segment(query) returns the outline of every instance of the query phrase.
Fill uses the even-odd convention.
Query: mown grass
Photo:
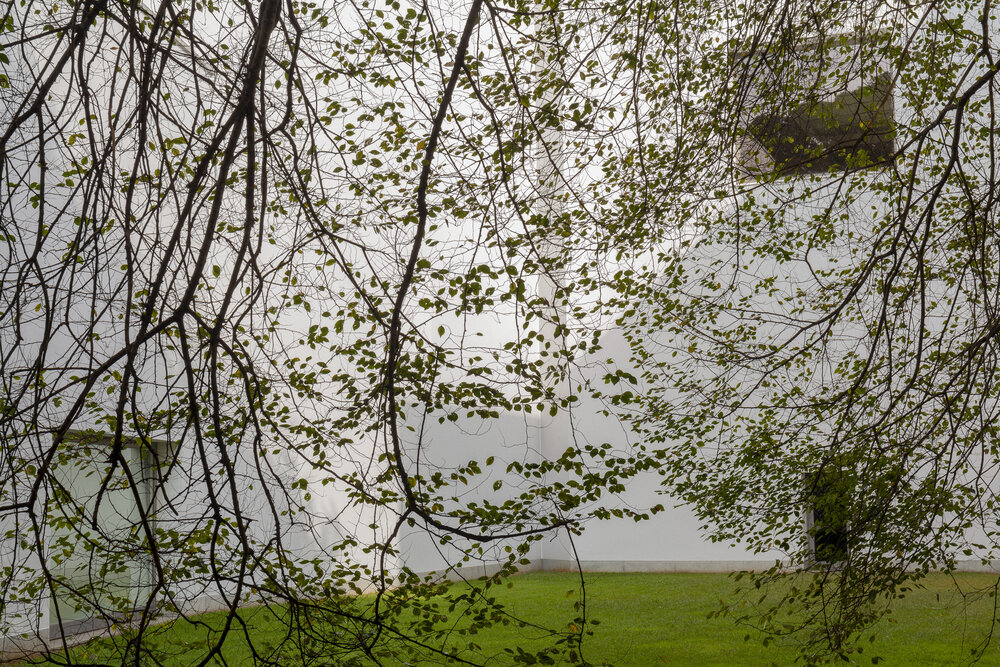
[[[622,665],[691,665],[699,667],[730,665],[790,665],[796,658],[795,646],[779,641],[763,646],[761,633],[735,625],[730,618],[707,618],[733,590],[733,581],[724,574],[586,574],[587,616],[600,621],[584,644],[584,656],[589,662]],[[871,664],[871,655],[881,656],[885,665],[952,665],[968,663],[971,650],[988,637],[993,625],[995,597],[967,593],[991,588],[998,578],[984,574],[961,574],[952,576],[932,575],[896,604],[893,615],[875,628],[876,639],[857,657],[857,664]],[[577,574],[538,573],[512,578],[513,587],[498,589],[496,595],[511,613],[549,628],[565,628],[576,614],[572,604],[580,598]],[[152,642],[166,656],[165,665],[180,667],[198,663],[223,622],[222,614],[204,614],[192,622],[179,620],[158,627]],[[539,629],[499,625],[471,637],[480,649],[463,654],[471,660],[492,665],[512,664],[509,649],[538,650],[552,641],[550,634]],[[241,614],[256,647],[276,646],[285,633],[280,610],[247,609]],[[236,628],[223,647],[222,656],[229,665],[251,664],[252,657],[243,628]],[[75,660],[95,663],[114,658],[106,640],[77,647],[72,653]],[[1000,646],[989,646],[980,664],[1000,664]]]

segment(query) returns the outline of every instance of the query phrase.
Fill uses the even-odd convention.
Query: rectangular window
[[[823,468],[806,480],[806,492],[807,506],[805,519],[811,557],[815,563],[835,564],[847,561],[850,551],[850,508],[851,484],[850,477],[844,470]]]
[[[895,152],[894,138],[892,81],[887,75],[881,75],[866,83],[854,81],[838,94],[804,103],[786,113],[762,114],[751,121],[747,129],[756,146],[749,151],[747,167],[754,173],[776,172],[782,175],[797,175],[816,174],[885,164]]]
[[[122,465],[111,466],[112,437],[108,434],[75,432],[68,435],[60,445],[52,470],[53,486],[47,512],[49,531],[47,564],[55,582],[50,614],[50,638],[104,628],[109,618],[120,618],[133,609],[144,605],[152,584],[149,550],[142,519],[144,515],[151,521],[155,510],[157,490],[171,450],[165,441],[124,440],[122,453],[128,473]]]

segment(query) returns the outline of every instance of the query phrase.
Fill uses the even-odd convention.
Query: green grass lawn
[[[587,574],[587,617],[601,620],[583,646],[588,662],[622,665],[786,665],[794,663],[795,648],[779,643],[764,647],[760,635],[725,618],[706,618],[734,588],[727,575],[699,574]],[[995,599],[987,596],[964,596],[956,590],[986,589],[996,582],[996,576],[963,573],[952,578],[933,574],[898,604],[892,618],[877,627],[877,639],[859,657],[859,664],[871,664],[869,655],[879,654],[887,665],[951,665],[968,663],[969,650],[983,640],[991,630]],[[512,588],[499,589],[498,596],[512,613],[548,627],[564,628],[574,616],[573,603],[579,596],[576,574],[539,573],[514,577]],[[198,625],[179,620],[157,628],[154,642],[172,656],[165,665],[194,665],[204,656],[207,637],[220,625],[222,616],[209,614],[198,617]],[[543,647],[550,640],[542,630],[498,625],[471,638],[482,648],[467,656],[490,665],[512,664],[504,649],[519,647],[529,650]],[[257,646],[278,643],[283,627],[272,611],[258,607],[242,613]],[[245,637],[237,631],[224,646],[224,657],[231,666],[251,663]],[[97,662],[108,657],[107,644],[92,642],[73,651],[76,660]],[[991,646],[980,664],[1000,665],[1000,646]]]

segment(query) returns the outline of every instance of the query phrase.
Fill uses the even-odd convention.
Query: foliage
[[[791,567],[813,573],[805,582],[736,617],[772,628],[788,607],[805,611],[805,618],[780,631],[801,637],[807,662],[852,655],[858,630],[872,624],[899,593],[933,569],[951,570],[960,559],[988,562],[996,557],[997,461],[995,169],[993,105],[997,88],[993,49],[997,33],[992,8],[963,2],[832,4],[735,5],[731,14],[704,20],[721,35],[701,71],[692,75],[699,116],[682,135],[688,144],[730,146],[732,157],[707,185],[719,194],[701,197],[694,229],[683,253],[666,253],[623,272],[621,302],[643,388],[631,395],[632,422],[647,436],[647,456],[657,461],[670,487],[693,504],[716,538],[739,540],[758,551],[783,554],[786,561],[751,581],[747,597]],[[789,174],[781,163],[740,170],[754,126],[743,120],[822,112],[855,86],[869,90],[889,78],[894,89],[892,101],[873,101],[869,114],[893,107],[892,154],[828,160],[826,168]],[[844,558],[824,558],[812,543],[826,528],[804,533],[801,516],[812,506],[846,529]],[[815,480],[843,479],[834,511]],[[825,144],[808,148],[823,165]]]
[[[237,607],[266,601],[291,605],[293,624],[330,657],[448,659],[436,586],[398,564],[401,536],[414,529],[432,534],[456,565],[499,561],[498,580],[516,570],[542,535],[578,533],[589,520],[630,513],[605,502],[638,473],[661,473],[665,491],[693,504],[716,539],[736,539],[816,574],[753,614],[767,625],[788,604],[806,611],[796,626],[807,662],[850,653],[852,640],[909,581],[964,556],[991,559],[995,541],[996,284],[992,8],[962,1],[886,2],[496,2],[402,4],[399,0],[156,3],[26,0],[7,4],[0,27],[0,227],[4,251],[0,317],[0,508],[11,551],[0,587],[9,609],[51,592],[66,600],[67,609],[135,627],[121,660],[144,661],[148,625],[202,591],[230,609],[216,647],[242,626]],[[894,84],[892,154],[843,147],[828,167],[798,175],[752,159],[754,119],[834,115],[841,100],[863,102],[888,76]],[[542,459],[530,456],[528,441],[442,463],[430,448],[434,426],[564,416],[593,403],[634,430],[636,443],[575,444]],[[817,567],[800,519],[814,491],[802,482],[831,469],[849,471],[847,560]],[[582,605],[546,646],[521,661],[580,660],[587,613]],[[50,569],[82,559],[102,578],[145,568],[138,599]],[[101,449],[99,484],[87,503],[73,501],[74,442]],[[449,589],[448,613],[467,609],[477,629],[495,623],[503,608],[479,589]],[[123,531],[99,521],[100,508],[130,495],[138,511]],[[602,331],[624,330],[632,359],[601,359]],[[45,536],[56,529],[72,534],[50,555]],[[353,600],[368,592],[376,603],[358,613]],[[801,154],[821,159],[823,143]]]

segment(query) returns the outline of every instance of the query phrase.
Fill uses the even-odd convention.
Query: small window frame
[[[805,510],[804,515],[804,527],[808,550],[808,559],[812,565],[833,568],[843,567],[851,559],[852,528],[850,517],[850,502],[853,491],[853,477],[848,469],[836,466],[826,465],[805,476],[803,482]]]

